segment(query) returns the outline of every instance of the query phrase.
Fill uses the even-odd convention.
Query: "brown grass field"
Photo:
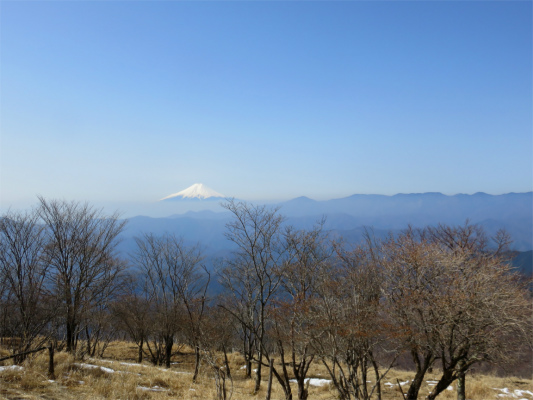
[[[155,367],[146,362],[141,365],[135,363],[136,345],[126,342],[112,342],[106,351],[103,359],[86,359],[82,361],[75,361],[72,356],[65,353],[57,353],[55,357],[56,380],[50,381],[47,376],[48,360],[48,352],[42,352],[27,359],[21,369],[7,368],[0,368],[0,399],[56,399],[60,400],[105,399],[214,399],[216,395],[214,380],[208,365],[202,363],[201,376],[197,383],[192,383],[193,355],[190,349],[185,348],[184,354],[175,356],[170,369]],[[468,374],[467,379],[467,399],[476,400],[501,399],[533,399],[533,380],[513,377],[502,378],[486,375]],[[265,383],[257,395],[252,393],[254,386],[253,380],[245,379],[243,370],[244,360],[240,354],[234,352],[230,357],[230,366],[233,377],[233,386],[228,382],[229,392],[234,400],[249,399],[265,399],[267,382],[268,370],[264,374]],[[403,399],[396,381],[405,382],[413,378],[414,372],[396,370],[391,370],[385,380],[383,387],[383,400]],[[310,386],[309,399],[337,399],[337,394],[334,388],[329,385],[318,387]],[[315,363],[310,369],[308,377],[325,379],[329,378],[325,369],[321,364]],[[273,386],[272,399],[284,400],[283,391],[274,379]],[[456,398],[455,385],[451,389],[444,392],[437,398],[447,400]],[[423,399],[430,389],[430,384],[426,383],[422,388],[419,398]],[[438,380],[438,370],[426,377],[426,381]],[[293,397],[296,397],[297,389],[294,383]],[[4,367],[12,364],[9,360],[4,362]],[[9,352],[0,350],[1,355]]]

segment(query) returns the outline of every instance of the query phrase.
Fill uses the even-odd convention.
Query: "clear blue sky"
[[[387,194],[438,191],[448,194],[485,192],[493,194],[530,191],[533,185],[532,98],[532,2],[479,1],[329,2],[240,1],[236,2],[24,1],[1,1],[1,70],[0,207],[36,203],[36,195],[94,202],[151,202],[199,181],[224,194],[250,200],[287,199],[303,195],[318,199],[338,198],[357,193]]]

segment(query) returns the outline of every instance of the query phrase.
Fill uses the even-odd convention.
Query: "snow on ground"
[[[528,390],[520,390],[516,389],[518,390],[514,390],[514,394],[518,396],[524,396],[522,395],[526,394],[530,396],[533,397],[533,392]]]
[[[327,385],[331,383],[332,382],[331,380],[314,378],[306,378],[305,381],[306,385],[307,383],[312,386],[317,386],[319,387]],[[292,383],[297,383],[297,380],[293,379],[288,381]]]
[[[9,366],[1,366],[0,368],[0,372],[7,371],[7,370],[11,370],[16,371],[21,370],[24,368],[21,366],[16,365],[13,365]]]
[[[523,400],[528,400],[530,399],[523,396],[526,395],[533,397],[533,392],[528,390],[519,390],[517,389],[512,392],[507,388],[492,388],[495,390],[502,391],[496,396],[503,398],[511,398]]]
[[[118,363],[118,364],[126,366],[141,367],[149,367],[146,365],[137,363],[119,362]],[[96,362],[114,363],[118,362],[116,361],[111,360],[99,359],[89,358],[89,361]]]
[[[164,388],[157,386],[151,387],[137,386],[137,390],[138,389],[145,391],[159,392],[168,391],[169,389]]]
[[[141,367],[147,367],[147,365],[136,363],[119,362],[120,365],[136,367],[140,366]],[[109,362],[106,360],[101,360],[104,361]],[[108,361],[111,362],[113,361]]]
[[[170,369],[155,367],[151,365],[148,365],[136,363],[118,362],[118,364],[131,367],[151,367],[156,368],[164,372],[169,372],[177,374],[188,374],[186,375],[192,374],[191,372],[183,371],[177,371]],[[94,359],[90,359],[88,360],[110,363],[114,363],[117,362],[112,360],[98,359],[99,360]],[[117,371],[115,372],[131,374],[133,372],[121,371]],[[171,363],[174,364],[178,364],[176,363]],[[100,368],[104,368],[106,367],[102,367]],[[91,364],[86,364],[89,365]],[[98,366],[93,366],[96,367]],[[141,374],[136,374],[139,375]]]
[[[110,368],[99,366],[91,364],[81,363],[74,363],[73,365],[79,368],[84,369],[98,369],[102,371],[103,372],[109,373],[111,374],[116,372],[116,371]],[[118,371],[121,372],[123,371]]]

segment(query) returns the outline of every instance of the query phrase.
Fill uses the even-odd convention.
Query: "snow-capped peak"
[[[196,183],[186,189],[171,195],[164,197],[160,201],[164,200],[175,199],[199,199],[201,200],[209,198],[224,198],[225,196],[217,192],[203,184],[199,183]]]

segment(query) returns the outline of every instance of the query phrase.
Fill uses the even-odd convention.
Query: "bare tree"
[[[3,290],[2,302],[4,307],[9,307],[6,311],[4,322],[10,321],[8,329],[10,336],[20,339],[14,352],[20,353],[27,351],[37,342],[36,346],[40,347],[47,339],[46,326],[55,314],[55,309],[53,301],[46,286],[46,277],[50,268],[44,257],[45,238],[42,226],[38,224],[38,216],[35,212],[23,213],[9,212],[0,218],[0,280]],[[21,363],[22,358],[14,360]]]
[[[74,353],[76,348],[76,340],[84,315],[88,314],[103,294],[109,293],[111,287],[116,283],[120,273],[124,269],[124,265],[115,255],[115,248],[118,242],[118,236],[125,225],[126,221],[120,221],[117,214],[108,216],[86,204],[55,200],[49,201],[39,196],[40,204],[39,215],[46,227],[45,232],[46,239],[45,256],[49,269],[50,283],[53,287],[54,293],[61,305],[60,309],[66,331],[66,345],[67,351]]]
[[[198,343],[204,358],[213,376],[218,400],[227,400],[231,399],[233,392],[233,380],[227,354],[227,349],[234,341],[235,323],[233,317],[228,313],[220,313],[220,308],[214,303],[205,309],[205,318],[202,319],[201,329],[199,329]],[[222,298],[217,300],[224,303]]]
[[[481,227],[467,223],[463,226],[451,227],[443,225],[426,229],[424,233],[437,245],[443,248],[448,276],[442,287],[441,301],[437,304],[442,321],[437,330],[437,339],[433,346],[438,355],[442,370],[442,377],[427,398],[433,400],[455,380],[459,379],[458,398],[465,400],[465,372],[474,364],[482,361],[500,364],[509,362],[509,356],[517,342],[532,344],[533,325],[531,318],[531,299],[527,284],[513,269],[508,258],[510,238],[506,232],[500,230],[494,238],[489,239]]]
[[[428,398],[432,400],[455,380],[461,378],[473,364],[483,361],[498,362],[504,359],[510,343],[501,341],[517,335],[525,340],[531,337],[531,307],[525,285],[519,281],[509,265],[500,255],[507,241],[506,235],[498,234],[496,248],[491,249],[482,230],[468,225],[452,228],[444,226],[419,231],[410,228],[396,238],[391,237],[385,244],[383,264],[386,271],[386,284],[384,292],[387,298],[391,315],[404,333],[406,346],[416,366],[416,374],[407,394],[408,400],[416,399],[425,374],[430,366],[438,360],[442,367],[442,376]]]
[[[333,381],[341,399],[368,399],[376,397],[381,400],[381,381],[392,366],[396,358],[397,342],[393,339],[394,329],[387,319],[381,294],[383,278],[383,272],[379,264],[379,248],[368,232],[365,243],[352,250],[347,250],[339,245],[336,246],[337,262],[321,273],[317,283],[317,290],[320,300],[317,304],[317,311],[322,322],[322,332],[314,344]],[[382,353],[391,354],[387,357],[377,358]],[[380,367],[380,361],[386,364],[383,372]],[[372,385],[369,384],[373,374]]]
[[[234,298],[233,309],[226,307],[241,323],[246,333],[244,335],[249,345],[255,344],[256,350],[255,359],[257,363],[255,393],[260,389],[261,375],[266,342],[265,337],[268,313],[271,302],[281,283],[281,276],[276,272],[282,263],[285,251],[280,229],[284,218],[278,214],[278,209],[271,209],[265,206],[257,206],[231,200],[222,205],[233,214],[233,220],[226,225],[226,237],[237,246],[232,260],[227,260],[224,268],[219,275],[223,284],[230,292]]]
[[[132,272],[126,278],[124,284],[124,289],[120,296],[112,305],[112,313],[118,323],[120,330],[127,333],[131,339],[138,345],[138,351],[137,362],[142,363],[144,355],[144,348],[145,342],[149,337],[154,325],[154,319],[151,310],[151,297],[152,291],[147,290],[145,277],[141,274]]]
[[[288,372],[286,365],[290,365],[298,387],[298,400],[304,400],[308,398],[308,385],[306,379],[309,368],[316,356],[313,342],[320,334],[321,320],[317,318],[316,307],[317,300],[316,283],[324,269],[324,264],[329,262],[334,250],[322,232],[323,221],[311,230],[297,230],[291,227],[287,227],[284,234],[287,254],[286,259],[278,271],[282,279],[282,289],[277,297],[272,314],[272,322],[271,335],[276,342],[279,355],[281,359],[281,372],[277,371],[275,365],[272,366],[272,371],[284,389],[286,398],[292,398]]]
[[[226,290],[226,295],[223,302],[219,302],[219,306],[230,312],[237,322],[236,329],[242,345],[242,353],[245,359],[245,376],[251,379],[252,365],[256,348],[256,330],[257,326],[256,299],[256,283],[251,270],[247,265],[238,263],[233,260],[224,260],[224,266],[218,270],[218,276],[221,283]]]
[[[207,288],[209,283],[209,275],[201,263],[203,257],[198,246],[188,247],[183,244],[183,240],[171,235],[159,237],[146,233],[142,238],[137,238],[137,251],[134,258],[137,265],[145,275],[147,295],[151,302],[158,329],[152,333],[154,347],[147,341],[147,346],[155,362],[164,360],[166,367],[169,368],[172,354],[172,350],[176,336],[180,332],[186,335],[195,349],[196,357],[195,373],[192,380],[196,380],[200,361],[200,352],[198,341],[199,331],[205,305]],[[164,346],[164,355],[160,352]]]

